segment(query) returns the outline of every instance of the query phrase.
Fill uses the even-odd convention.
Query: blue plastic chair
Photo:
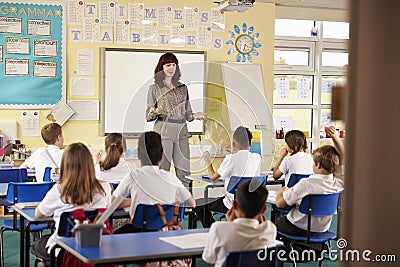
[[[40,202],[45,196],[51,187],[53,186],[54,182],[45,182],[41,183],[31,182],[10,182],[8,186],[7,194],[6,199],[9,205],[13,205],[17,203],[26,202]],[[20,226],[19,219],[17,219],[17,213],[13,210],[13,218],[7,218],[3,219],[3,225],[0,231],[0,247],[1,261],[2,267],[4,263],[3,242],[3,233],[6,231],[20,231]],[[29,232],[39,232],[50,227],[49,224],[31,224],[27,220],[25,228],[28,228]]]
[[[50,167],[46,167],[45,170],[43,178],[43,182],[50,182],[51,180],[51,172],[52,168]]]
[[[292,173],[289,179],[287,186],[289,188],[293,187],[296,184],[302,179],[307,178],[311,175],[309,174],[300,174]],[[290,210],[291,210],[293,206],[288,207],[284,208],[277,208],[276,205],[273,205],[272,208],[272,212],[271,214],[273,218],[272,217],[272,222],[275,222],[275,213],[278,212],[279,212],[284,215],[288,214]]]
[[[283,262],[279,259],[278,254],[280,250],[284,250],[284,246],[275,246],[277,247],[272,247],[265,249],[250,250],[236,251],[229,252],[223,267],[283,267]]]
[[[11,169],[0,169],[0,183],[4,184],[8,184],[10,182],[28,182],[28,178],[27,169],[23,168],[15,168]],[[9,206],[10,204],[2,198],[1,200],[0,198],[0,206]]]
[[[287,186],[289,188],[293,187],[294,185],[298,183],[301,179],[307,178],[311,175],[309,174],[300,174],[292,173],[289,179]]]
[[[248,180],[253,180],[250,184],[250,189],[253,185],[255,189],[256,188],[262,184],[262,185],[266,186],[267,176],[256,176],[252,177],[250,176],[246,177],[242,176],[231,176],[227,187],[227,191],[232,194],[236,194],[235,193],[239,185],[244,182]],[[212,215],[212,217],[216,216],[220,216],[219,219],[220,220],[224,218],[225,218],[225,213],[224,213],[217,211],[211,211]]]
[[[28,178],[27,169],[23,168],[15,168],[11,169],[0,169],[0,183],[19,182],[28,182]]]
[[[60,216],[59,224],[58,226],[57,235],[60,237],[71,237],[72,235],[72,228],[74,227],[75,223],[72,214],[72,212],[63,212]],[[86,210],[84,211],[86,215],[89,220],[93,221],[96,216],[97,216],[99,212],[98,208],[94,210]],[[39,257],[35,255],[35,259],[34,264],[35,267],[38,266],[38,263],[41,262],[46,266],[51,266],[51,260],[44,259]],[[56,267],[62,264],[57,264],[57,262],[55,262]],[[56,246],[52,249],[55,249],[60,246]]]
[[[321,243],[321,251],[324,247],[325,243],[331,240],[335,240],[337,237],[336,233],[329,231],[324,232],[320,233],[311,233],[311,216],[331,216],[339,212],[341,207],[340,202],[340,193],[332,193],[334,194],[316,195],[309,195],[303,198],[300,205],[299,210],[302,214],[307,214],[307,236],[299,236],[287,234],[278,230],[278,236],[286,238],[289,242],[292,249],[293,247],[293,241],[297,241],[309,243]],[[318,262],[321,267],[323,258]]]
[[[139,204],[136,208],[135,213],[132,220],[133,227],[138,228],[136,229],[141,229],[142,232],[147,231],[157,231],[161,229],[164,225],[164,223],[161,217],[158,207],[154,204],[155,205],[145,204]],[[175,205],[173,204],[163,204],[161,205],[164,210],[166,214],[166,221],[168,222],[172,221],[174,215]],[[180,206],[180,210],[176,218],[177,221],[181,221],[184,213],[184,208]]]

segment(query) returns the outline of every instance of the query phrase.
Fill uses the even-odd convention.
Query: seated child
[[[233,199],[233,194],[228,193],[227,189],[229,182],[231,176],[244,176],[251,177],[260,175],[261,162],[261,158],[259,154],[249,152],[248,150],[251,144],[252,135],[248,128],[240,126],[235,131],[233,135],[232,148],[234,153],[226,156],[217,171],[215,171],[211,163],[210,153],[205,152],[203,156],[208,166],[208,172],[211,180],[215,180],[221,177],[225,180],[225,196],[215,199],[198,199],[196,211],[197,217],[201,220],[204,227],[209,227],[214,220],[213,219],[210,211],[217,211],[225,213],[232,207]],[[204,214],[206,215],[204,221]],[[206,203],[207,200],[210,204]]]
[[[344,147],[333,126],[325,128],[326,134],[332,138],[334,146],[328,145],[321,146],[312,153],[314,163],[313,167],[314,173],[309,178],[300,180],[296,185],[291,188],[284,187],[277,193],[276,202],[277,207],[282,208],[296,204],[299,201],[304,197],[311,194],[329,194],[339,192],[343,190],[344,180]],[[307,215],[300,212],[297,206],[291,209],[287,216],[281,217],[276,223],[278,230],[289,234],[298,235],[306,235],[307,231]],[[331,225],[332,216],[316,216],[311,218],[311,231],[317,233],[327,231]]]
[[[192,196],[179,179],[172,173],[158,168],[163,155],[163,149],[161,143],[161,136],[155,132],[151,131],[143,133],[139,138],[138,143],[138,156],[141,166],[132,173],[125,176],[114,192],[112,198],[113,200],[119,196],[127,196],[130,192],[131,198],[126,199],[121,203],[120,208],[130,207],[130,215],[132,219],[138,204],[174,204],[177,199],[181,202],[187,201],[186,206],[195,207],[195,202]],[[126,224],[114,232],[119,233],[134,232],[138,230],[134,228],[132,224]]]
[[[20,168],[30,168],[35,169],[36,182],[42,182],[46,167],[59,168],[63,152],[62,148],[64,140],[62,133],[62,130],[60,125],[56,123],[51,123],[43,126],[41,130],[41,135],[44,142],[49,146],[41,148],[37,150],[28,158],[21,164]]]
[[[95,177],[94,166],[92,156],[88,148],[83,143],[73,143],[66,147],[61,160],[60,175],[58,182],[52,187],[38,206],[35,211],[35,217],[44,217],[53,216],[56,228],[55,232],[50,236],[45,236],[38,240],[33,246],[32,253],[44,259],[50,259],[50,253],[52,248],[56,243],[60,217],[63,212],[71,211],[77,208],[92,209],[107,208],[111,202],[111,189],[108,183],[101,184]]]
[[[202,255],[203,260],[217,267],[222,266],[229,252],[241,250],[247,250],[262,249],[266,247],[272,247],[281,243],[276,240],[276,227],[271,221],[263,221],[262,217],[267,208],[265,203],[268,195],[266,187],[261,185],[254,189],[250,180],[242,183],[238,188],[236,192],[232,208],[228,212],[226,216],[227,220],[213,223],[210,228],[208,241]]]
[[[273,179],[279,179],[284,173],[285,177],[285,185],[287,185],[291,174],[295,173],[298,174],[311,174],[313,169],[313,162],[312,158],[310,154],[305,152],[307,148],[307,142],[306,137],[302,131],[296,130],[292,130],[286,133],[285,139],[286,145],[282,150],[278,159],[275,165],[273,173]],[[290,157],[285,157],[289,154],[290,152]]]
[[[103,160],[104,151],[99,151],[93,155],[95,166],[95,171],[97,179],[107,182],[112,183],[118,183],[122,181],[123,177],[132,172],[136,169],[136,165],[130,161],[126,161],[125,158],[126,145],[125,141],[120,133],[111,133],[106,137],[105,142],[105,156]]]

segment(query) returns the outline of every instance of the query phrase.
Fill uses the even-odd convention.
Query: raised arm
[[[203,157],[207,166],[208,173],[211,180],[213,181],[219,178],[220,176],[214,169],[212,165],[210,153],[207,151],[206,150],[203,154]]]
[[[339,157],[340,166],[341,165],[343,165],[345,161],[345,148],[343,143],[337,134],[334,126],[328,126],[330,127],[325,127],[325,131],[328,136],[332,138],[333,144],[336,150],[338,151],[340,159]]]
[[[279,167],[283,160],[286,156],[288,153],[288,151],[286,147],[282,149],[279,157],[274,167],[273,174],[273,178],[275,179],[279,179],[283,174],[279,169]]]

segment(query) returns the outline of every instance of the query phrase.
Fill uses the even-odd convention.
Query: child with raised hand
[[[93,209],[107,208],[111,202],[111,189],[108,183],[102,183],[97,180],[95,176],[94,166],[92,156],[88,148],[83,143],[73,143],[66,147],[61,160],[60,173],[59,181],[52,187],[38,206],[35,211],[35,217],[46,217],[53,216],[56,228],[55,232],[50,236],[45,236],[38,240],[33,246],[32,253],[44,259],[50,259],[50,251],[55,244],[58,237],[57,234],[61,214],[78,208],[95,210]]]
[[[295,173],[298,174],[311,174],[312,172],[313,161],[311,155],[306,152],[307,146],[307,142],[305,134],[301,131],[297,130],[292,130],[286,133],[285,139],[286,145],[281,151],[279,158],[278,158],[273,171],[273,179],[279,179],[283,175],[285,175],[285,185],[287,185],[291,174]],[[287,157],[288,153],[290,155]]]
[[[248,128],[241,126],[239,126],[235,131],[233,135],[232,146],[231,150],[234,153],[226,155],[226,156],[217,171],[215,171],[212,165],[210,155],[207,151],[202,155],[208,166],[208,172],[211,180],[215,180],[219,178],[225,179],[224,189],[225,187],[225,195],[216,199],[198,199],[196,211],[198,218],[201,220],[204,227],[209,227],[214,220],[210,211],[216,211],[225,213],[232,207],[233,199],[233,194],[228,193],[227,189],[228,187],[229,181],[232,176],[242,176],[251,177],[260,175],[261,161],[261,156],[256,153],[252,153],[248,151],[251,144],[252,135]]]
[[[121,133],[110,133],[105,140],[105,151],[99,151],[93,155],[95,166],[95,173],[98,180],[107,182],[112,183],[118,183],[122,181],[123,177],[132,172],[136,169],[136,165],[130,161],[126,161],[125,158],[126,144]],[[104,152],[106,154],[104,160],[103,157]]]
[[[277,207],[282,208],[293,205],[308,195],[313,194],[329,194],[343,191],[344,181],[344,163],[345,151],[344,146],[337,134],[334,126],[325,127],[326,134],[331,137],[334,145],[325,145],[318,148],[312,153],[313,161],[313,173],[309,178],[300,180],[297,184],[290,188],[284,187],[277,193],[276,202]],[[290,210],[287,216],[281,217],[276,223],[278,230],[288,234],[299,235],[306,235],[307,231],[307,214],[300,213],[298,205]],[[328,230],[331,224],[332,216],[313,216],[311,219],[311,232],[324,232]]]
[[[209,237],[202,256],[203,260],[217,267],[222,266],[229,252],[233,251],[261,249],[267,247],[272,247],[281,243],[276,240],[276,227],[271,221],[263,221],[262,217],[266,210],[266,201],[268,194],[266,187],[261,184],[255,185],[249,180],[242,183],[238,188],[236,192],[232,208],[227,212],[226,217],[227,221],[216,222],[212,224],[209,233]]]

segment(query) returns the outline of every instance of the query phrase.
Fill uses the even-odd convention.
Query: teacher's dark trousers
[[[161,135],[162,140],[162,144],[164,153],[163,158],[160,164],[160,168],[165,170],[170,171],[171,163],[173,162],[175,169],[176,176],[180,179],[185,187],[189,189],[189,180],[184,177],[190,174],[190,162],[189,135],[186,123],[175,123],[164,121],[156,121],[153,130]]]

